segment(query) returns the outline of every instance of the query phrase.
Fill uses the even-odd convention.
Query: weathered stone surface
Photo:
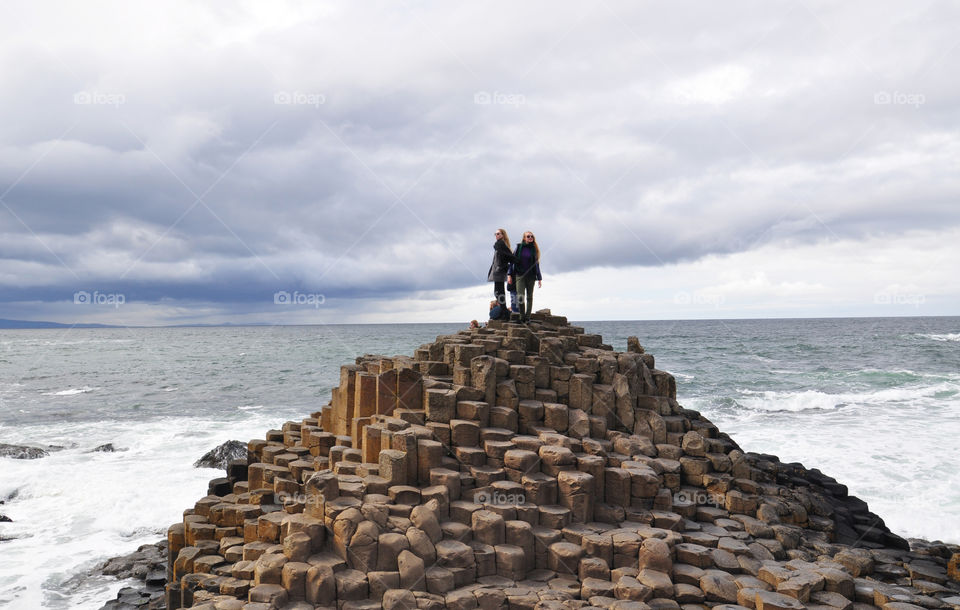
[[[234,440],[230,440],[207,452],[192,465],[197,468],[208,468],[225,469],[229,462],[235,460],[240,460],[247,461],[248,457],[248,453],[247,444]]]
[[[504,321],[442,337],[416,351],[415,357],[366,355],[341,369],[340,385],[320,411],[241,446],[244,453],[167,534],[171,557],[153,571],[173,578],[165,593],[169,608],[192,603],[198,608],[307,608],[432,610],[609,608],[619,610],[787,609],[846,610],[937,608],[951,604],[958,567],[955,546],[921,542],[912,551],[840,483],[819,472],[766,455],[746,453],[698,412],[683,408],[676,400],[676,383],[633,338],[624,354],[549,312],[540,312],[527,327]],[[117,603],[145,597],[128,591]]]
[[[401,587],[410,590],[417,590],[421,591],[426,590],[424,560],[407,550],[402,550],[397,559],[398,569],[400,576]]]
[[[754,600],[756,610],[803,610],[804,605],[794,598],[775,592],[761,591],[757,591]]]
[[[671,573],[673,566],[670,547],[662,539],[656,538],[646,538],[640,546],[638,568],[642,570],[646,568],[666,573]]]
[[[713,602],[730,603],[734,604],[738,602],[738,586],[731,576],[718,570],[710,570],[701,577],[699,585],[707,600]]]

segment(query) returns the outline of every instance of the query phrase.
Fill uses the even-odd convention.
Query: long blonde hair
[[[507,246],[508,250],[512,250],[511,244],[506,230],[498,227],[498,231],[502,234],[502,238],[506,246]]]
[[[540,249],[537,243],[535,235],[533,232],[528,230],[524,232],[524,235],[529,232],[533,237],[533,246],[535,254],[535,262],[538,263],[540,262]],[[526,243],[523,237],[521,239],[521,243],[524,244]]]

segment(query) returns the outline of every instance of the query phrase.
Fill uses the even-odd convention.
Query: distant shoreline
[[[236,323],[206,323],[159,325],[115,325],[92,323],[66,323],[43,321],[0,319],[0,330],[86,329],[113,329],[122,328],[151,329],[174,328],[224,328],[247,327],[300,327],[323,326],[382,326],[409,325],[458,324],[469,325],[468,321],[408,322],[386,323],[356,323],[289,324],[264,322]],[[764,318],[701,318],[679,319],[647,319],[601,320],[576,320],[575,323],[595,323],[606,322],[627,323],[658,322],[713,322],[720,321],[727,322],[750,321],[790,321],[805,320],[816,321],[839,320],[861,320],[916,319],[937,319],[960,318],[960,314],[955,315],[942,315],[920,316],[916,315],[890,316],[867,316]]]

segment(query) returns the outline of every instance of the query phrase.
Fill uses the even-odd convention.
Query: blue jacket
[[[518,278],[523,277],[527,280],[535,279],[542,282],[542,278],[539,263],[536,259],[536,252],[534,248],[522,243],[518,244],[514,253],[515,261],[511,263],[509,271],[511,275],[516,274]]]

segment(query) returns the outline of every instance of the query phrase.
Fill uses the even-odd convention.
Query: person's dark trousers
[[[517,291],[519,299],[519,308],[523,320],[528,321],[532,312],[534,287],[536,281],[535,277],[529,279],[522,276],[518,276],[517,283]]]
[[[494,292],[495,298],[498,304],[502,306],[506,306],[505,289],[505,283],[502,281],[494,281]]]

